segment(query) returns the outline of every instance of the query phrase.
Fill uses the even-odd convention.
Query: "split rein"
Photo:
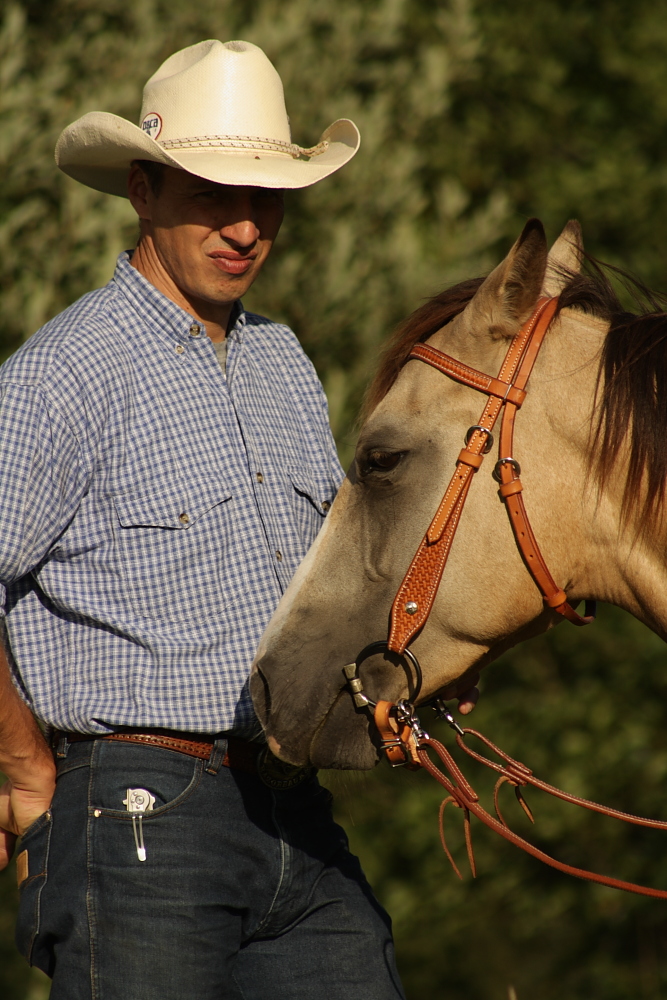
[[[370,643],[343,671],[356,708],[371,710],[381,741],[381,748],[392,767],[405,766],[410,770],[424,769],[448,792],[438,811],[441,844],[457,876],[463,877],[448,847],[444,830],[444,813],[449,803],[463,811],[466,848],[472,874],[476,875],[470,824],[471,814],[506,840],[546,864],[566,874],[597,883],[651,897],[667,899],[667,890],[655,889],[570,866],[545,853],[509,829],[500,809],[499,792],[503,784],[511,785],[527,817],[535,822],[521,791],[528,785],[585,809],[643,827],[667,831],[667,822],[635,816],[570,794],[536,777],[528,767],[510,757],[477,730],[460,727],[439,697],[432,702],[437,715],[455,729],[457,746],[466,754],[498,774],[493,796],[496,816],[489,813],[445,746],[424,731],[414,709],[422,686],[422,671],[416,656],[407,647],[429,618],[473,476],[493,446],[493,428],[502,410],[498,458],[493,471],[521,556],[547,606],[577,626],[590,623],[595,617],[595,602],[586,602],[584,616],[580,616],[554,580],[542,556],[523,503],[520,465],[513,457],[514,419],[526,396],[526,385],[547,331],[556,312],[558,298],[540,298],[532,315],[511,342],[497,378],[476,371],[429,345],[417,343],[408,358],[423,361],[454,380],[484,393],[489,397],[478,423],[469,428],[453,475],[435,515],[398,590],[392,606],[388,641]],[[365,693],[359,671],[364,660],[380,652],[394,654],[414,678],[411,700],[373,702]],[[477,737],[499,760],[500,764],[467,746],[465,736]],[[429,751],[439,759],[434,764]]]

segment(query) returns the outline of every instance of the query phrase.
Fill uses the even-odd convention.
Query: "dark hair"
[[[585,254],[586,271],[579,275],[572,274],[559,297],[559,309],[572,308],[600,317],[610,323],[602,348],[596,396],[597,417],[592,428],[591,462],[601,485],[608,482],[628,444],[628,457],[622,501],[622,516],[626,525],[633,515],[638,515],[639,531],[643,533],[653,527],[662,514],[667,482],[667,449],[664,445],[667,421],[667,298],[650,290],[630,274]],[[368,416],[391,388],[415,343],[425,340],[463,311],[485,279],[466,280],[434,296],[398,326],[382,356],[377,372],[366,394],[361,415],[362,420]],[[609,278],[610,274],[620,281],[636,303],[637,313],[624,311]]]
[[[405,319],[395,330],[381,356],[377,371],[366,393],[362,407],[360,421],[365,420],[389,391],[406,361],[413,346],[418,342],[424,341],[448,323],[466,307],[485,279],[481,277],[466,280],[434,296]]]
[[[165,164],[154,161],[141,159],[132,162],[139,166],[145,174],[152,192],[155,197],[159,196],[163,187],[165,172]]]

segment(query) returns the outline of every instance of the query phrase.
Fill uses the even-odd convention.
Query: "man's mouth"
[[[252,251],[244,255],[234,251],[228,250],[216,250],[207,254],[217,268],[221,271],[228,274],[237,275],[243,274],[249,269],[257,255],[257,251]]]

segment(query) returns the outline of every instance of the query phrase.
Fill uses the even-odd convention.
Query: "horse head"
[[[525,505],[548,568],[573,605],[585,598],[618,603],[664,635],[667,606],[653,591],[664,575],[663,561],[645,532],[634,531],[627,501],[628,476],[608,474],[632,467],[632,448],[604,424],[604,380],[613,293],[579,277],[583,251],[578,223],[569,223],[549,254],[542,224],[531,219],[503,262],[482,282],[468,282],[436,298],[404,324],[386,354],[372,389],[354,460],[324,526],[281,601],[259,647],[251,679],[254,702],[274,752],[294,764],[312,763],[320,767],[369,768],[377,762],[377,739],[368,712],[353,705],[342,670],[369,642],[387,639],[391,604],[447,488],[467,429],[478,424],[484,400],[476,390],[408,357],[418,339],[479,371],[496,375],[509,346],[543,296],[559,297],[559,308],[531,374],[527,395],[516,420],[515,454],[521,465]],[[424,670],[420,701],[453,696],[473,674],[521,640],[547,630],[561,619],[542,599],[519,553],[492,475],[493,458],[475,474],[430,616],[410,645]],[[378,652],[363,663],[364,690],[373,700],[408,698],[414,679],[402,658]],[[616,441],[616,454],[598,476],[593,455],[601,434]]]

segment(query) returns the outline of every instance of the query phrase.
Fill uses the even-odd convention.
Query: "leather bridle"
[[[582,617],[571,606],[564,591],[557,586],[544,560],[530,525],[523,500],[519,464],[513,456],[514,417],[526,398],[526,385],[557,307],[558,298],[541,298],[531,316],[511,342],[497,378],[486,375],[461,363],[428,344],[416,343],[408,357],[423,361],[454,380],[484,393],[489,397],[478,422],[467,431],[465,445],[457,459],[455,471],[434,517],[399,588],[392,606],[388,648],[401,654],[429,617],[472,480],[493,445],[493,430],[499,415],[503,411],[499,441],[499,453],[493,474],[499,485],[499,493],[506,507],[519,551],[547,606],[577,625],[587,624],[595,617],[593,608]]]
[[[520,789],[529,784],[568,802],[634,824],[667,831],[667,822],[642,818],[573,796],[535,777],[529,768],[507,755],[476,730],[460,727],[439,697],[431,700],[437,714],[455,730],[458,748],[500,774],[493,794],[497,819],[488,813],[447,749],[424,731],[414,709],[422,686],[422,671],[416,656],[407,647],[430,615],[473,478],[493,446],[493,429],[502,410],[498,457],[493,472],[522,558],[547,607],[576,625],[587,625],[595,618],[595,602],[586,601],[584,616],[579,615],[550,573],[530,525],[523,500],[520,467],[512,453],[515,416],[525,399],[528,380],[547,332],[557,310],[558,298],[540,297],[533,312],[512,341],[496,378],[479,372],[426,343],[415,344],[408,358],[423,361],[452,379],[489,396],[478,423],[469,428],[452,477],[437,510],[392,603],[388,640],[369,644],[343,671],[357,709],[371,709],[381,740],[381,747],[391,765],[427,770],[449,793],[440,807],[440,831],[443,847],[457,875],[462,876],[445,842],[444,809],[450,802],[463,810],[466,845],[473,876],[475,867],[470,830],[470,813],[507,840],[543,862],[565,873],[613,887],[659,898],[667,898],[667,891],[646,887],[569,866],[549,856],[510,830],[499,809],[498,792],[503,783],[511,784],[531,821],[532,817]],[[381,652],[395,655],[415,678],[410,700],[373,702],[365,693],[358,669],[366,658]],[[503,761],[499,764],[473,751],[464,741],[465,734],[475,736]],[[427,750],[435,751],[446,773],[430,760]]]

